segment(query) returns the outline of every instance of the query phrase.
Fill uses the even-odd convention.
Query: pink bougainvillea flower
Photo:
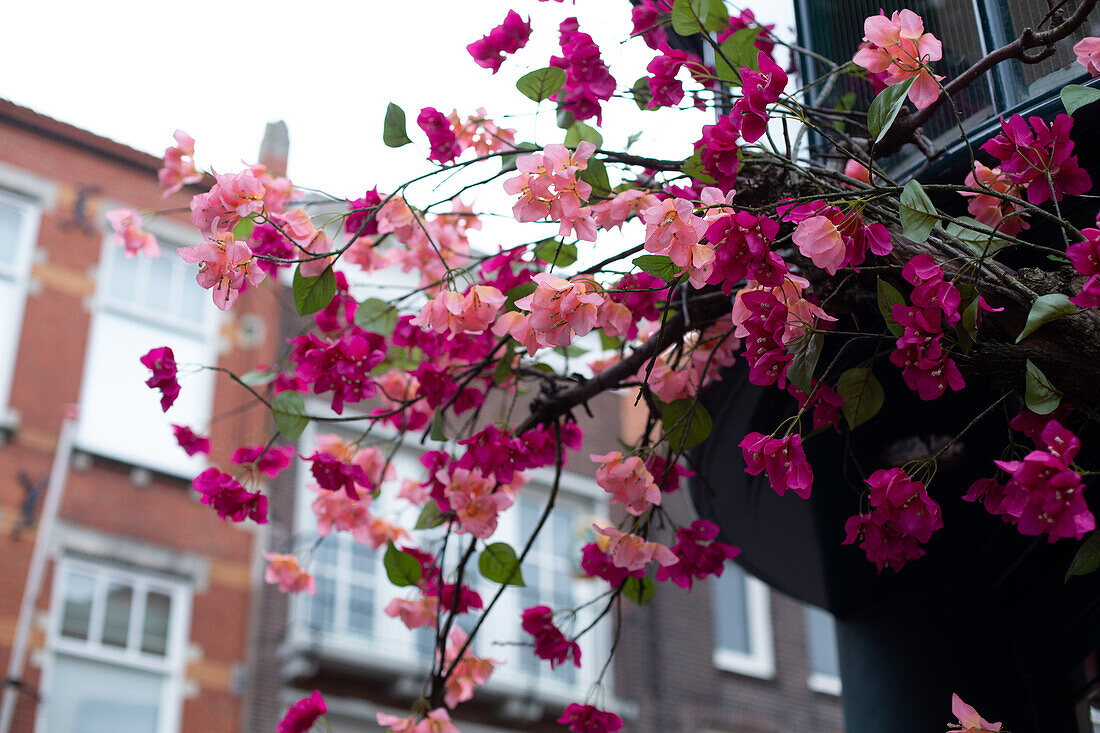
[[[182,130],[176,130],[174,134],[176,145],[166,148],[163,158],[163,166],[158,172],[158,177],[160,184],[165,189],[162,196],[166,197],[179,190],[185,185],[202,181],[202,176],[197,170],[193,159],[195,140]]]
[[[812,490],[813,474],[801,445],[801,437],[796,433],[783,438],[776,438],[754,432],[747,435],[740,444],[746,466],[745,471],[750,475],[758,475],[766,470],[770,486],[781,496],[790,488],[801,498],[808,499]]]
[[[449,163],[458,157],[461,152],[454,132],[447,117],[434,108],[428,107],[421,110],[417,119],[417,123],[429,138],[430,150],[428,158],[442,164]]]
[[[897,573],[908,561],[917,559],[925,554],[919,543],[927,543],[934,532],[943,528],[940,507],[928,494],[923,483],[910,478],[900,467],[875,471],[866,481],[870,488],[868,499],[871,509],[869,513],[852,516],[846,522],[844,544],[852,544],[861,538],[860,547],[880,571],[887,566]]]
[[[481,539],[489,538],[496,530],[499,514],[513,504],[513,498],[504,490],[495,490],[495,482],[483,475],[481,469],[454,468],[450,474],[443,468],[436,473],[436,479],[445,485],[445,495],[456,515],[462,531]]]
[[[334,531],[350,531],[357,540],[363,543],[367,535],[367,530],[372,519],[369,510],[371,494],[363,493],[358,500],[352,499],[343,493],[333,492],[311,483],[307,487],[319,495],[312,501],[311,508],[316,518],[318,535],[324,537],[328,536]]]
[[[946,733],[998,733],[1002,727],[1001,723],[991,723],[982,718],[972,706],[964,702],[957,694],[952,693],[952,714],[956,716],[961,730],[957,727],[952,726]]]
[[[604,303],[604,297],[595,292],[597,286],[591,279],[580,277],[573,280],[565,280],[549,273],[538,273],[533,277],[537,287],[534,293],[516,301],[516,307],[530,312],[528,322],[537,343],[543,347],[568,346],[577,337],[586,335],[598,324],[599,309]]]
[[[451,674],[446,683],[444,694],[444,703],[451,708],[462,702],[472,699],[475,689],[485,684],[489,679],[494,669],[501,662],[487,657],[483,658],[474,656],[469,648],[461,659],[457,659],[459,650],[467,644],[468,636],[463,629],[456,627],[448,634],[448,642],[444,659],[453,663]]]
[[[1022,206],[990,194],[960,191],[961,195],[968,197],[968,211],[979,222],[1005,235],[1014,236],[1024,229],[1029,228]],[[985,186],[998,193],[1019,197],[1021,192],[1018,186],[1012,183],[1008,175],[998,167],[990,168],[975,162],[975,169],[966,175],[965,185],[972,187]]]
[[[193,197],[190,205],[192,222],[206,237],[215,234],[223,234],[231,231],[241,218],[263,210],[266,189],[263,181],[249,169],[235,174],[215,174],[216,184],[207,192]]]
[[[310,697],[299,700],[289,709],[277,726],[276,733],[305,733],[310,730],[318,719],[327,712],[327,706],[320,692],[315,689]]]
[[[1091,188],[1091,179],[1088,173],[1078,165],[1077,157],[1072,154],[1075,144],[1070,137],[1074,119],[1068,114],[1059,114],[1049,126],[1041,117],[1031,115],[1026,122],[1020,114],[1014,114],[1006,121],[1001,117],[1001,133],[982,144],[981,149],[1001,161],[1000,169],[1017,185],[1023,188],[1030,203],[1038,205],[1052,198],[1058,202],[1066,195],[1077,195],[1085,193]]]
[[[341,414],[346,403],[356,403],[374,396],[377,390],[376,383],[370,374],[371,370],[385,359],[386,341],[383,336],[351,326],[342,331],[338,339],[321,338],[312,331],[289,341],[293,347],[289,358],[296,363],[296,376],[307,384],[311,384],[315,394],[332,393],[332,408],[337,414]]]
[[[212,290],[213,303],[221,310],[227,310],[235,303],[242,289],[250,285],[257,285],[265,279],[266,273],[256,265],[251,249],[243,242],[234,241],[232,233],[213,235],[209,241],[193,247],[182,247],[177,250],[184,262],[199,262],[199,269],[196,279],[200,286]]]
[[[870,182],[870,172],[867,167],[858,161],[850,158],[846,163],[843,171],[845,175],[856,180],[869,184]]]
[[[704,218],[694,215],[694,205],[686,199],[671,197],[641,212],[642,219],[646,224],[645,251],[669,256],[673,263],[688,273],[691,284],[697,288],[703,287],[714,271],[715,251],[712,245],[701,242],[708,229],[708,223]]]
[[[904,9],[887,17],[884,13],[868,17],[864,25],[864,42],[853,58],[854,63],[875,74],[886,73],[885,84],[889,86],[911,79],[915,79],[908,91],[908,98],[919,110],[928,107],[939,97],[940,89],[938,83],[943,77],[933,75],[929,67],[930,62],[941,60],[943,44],[930,33],[925,33],[922,17],[910,10]]]
[[[438,615],[439,607],[439,597],[422,595],[417,600],[395,599],[388,604],[382,611],[391,618],[399,618],[404,625],[410,630],[433,625]]]
[[[453,335],[462,333],[481,334],[490,328],[500,307],[505,301],[505,297],[496,287],[485,285],[473,285],[463,294],[450,290],[444,290],[435,298],[425,303],[419,315],[412,320],[412,324],[441,334],[446,333]]]
[[[553,612],[548,606],[535,606],[524,610],[522,614],[522,629],[534,637],[534,647],[535,655],[550,662],[551,668],[567,662],[571,656],[575,666],[579,668],[581,664],[581,650],[578,642],[568,640],[553,622]]]
[[[589,141],[581,141],[574,151],[559,144],[547,146],[542,152],[518,157],[516,163],[519,175],[504,182],[504,190],[510,194],[520,194],[520,198],[512,208],[517,221],[526,222],[546,218],[560,222],[559,236],[568,236],[571,232],[584,241],[596,241],[596,227],[591,208],[583,205],[591,196],[591,185],[578,178],[579,173],[587,169],[587,162],[596,147]]]
[[[355,500],[359,499],[358,489],[363,487],[369,494],[376,488],[362,468],[356,464],[347,462],[337,457],[325,452],[318,451],[303,459],[312,462],[311,471],[314,477],[322,488],[335,492],[343,490],[350,498]]]
[[[276,447],[258,445],[251,447],[241,447],[235,450],[231,459],[233,463],[250,467],[250,470],[260,471],[273,478],[290,465],[290,460],[295,453],[294,447],[289,445]]]
[[[833,275],[841,268],[846,258],[846,248],[843,238],[831,220],[824,216],[815,216],[804,220],[798,224],[793,235],[793,240],[800,252],[811,260],[815,265]]]
[[[677,542],[670,549],[679,559],[679,563],[658,567],[655,578],[659,583],[668,580],[683,588],[690,589],[694,580],[702,580],[711,575],[721,576],[727,560],[731,560],[740,553],[740,549],[732,545],[715,541],[719,530],[717,525],[706,520],[700,519],[694,521],[690,526],[677,529]]]
[[[278,585],[281,592],[286,593],[297,593],[304,592],[310,595],[316,595],[316,584],[314,576],[304,570],[299,564],[296,556],[292,554],[271,553],[264,551],[264,556],[268,563],[265,573],[265,582]]]
[[[628,513],[638,516],[642,514],[650,507],[661,503],[661,492],[654,479],[639,457],[633,456],[623,459],[622,452],[615,451],[602,455],[591,455],[590,460],[601,463],[596,472],[596,483],[612,496],[612,503],[622,503]]]
[[[516,149],[514,129],[500,127],[488,118],[485,108],[478,108],[475,114],[469,116],[463,123],[455,110],[448,117],[460,148],[464,150],[472,147],[479,158],[499,151],[508,151]]]
[[[746,66],[739,68],[742,81],[742,96],[735,102],[730,116],[734,126],[738,128],[742,139],[751,143],[759,139],[766,131],[769,118],[766,106],[779,100],[789,79],[780,66],[773,61],[768,54],[761,51],[757,53],[758,71]]]
[[[1070,298],[1071,302],[1083,308],[1092,308],[1100,306],[1100,228],[1086,228],[1082,230],[1086,240],[1070,245],[1066,251],[1066,255],[1075,270],[1087,278],[1080,292]]]
[[[211,466],[193,480],[193,488],[201,494],[200,503],[214,507],[221,519],[241,522],[250,517],[258,524],[267,524],[267,497],[260,493],[248,492],[235,478]]]
[[[172,349],[166,346],[152,349],[140,358],[142,364],[153,371],[153,375],[144,383],[151,388],[158,389],[162,392],[161,403],[162,411],[166,412],[178,397],[180,386],[177,380],[177,367]]]
[[[140,253],[144,253],[147,257],[155,258],[160,256],[160,248],[154,235],[141,230],[143,219],[138,213],[131,209],[114,209],[105,213],[113,231],[113,243],[123,248],[126,257],[134,257]]]
[[[516,11],[510,9],[503,22],[480,39],[466,46],[467,50],[479,66],[489,69],[496,74],[504,60],[504,54],[513,54],[526,45],[532,32],[530,20],[524,21]]]
[[[602,59],[599,48],[588,34],[579,31],[579,23],[574,16],[562,21],[559,27],[560,46],[563,56],[551,56],[550,65],[562,68],[566,74],[566,82],[556,96],[562,108],[572,112],[576,120],[582,121],[596,116],[597,124],[602,124],[601,102],[609,100],[616,90],[616,83]]]
[[[177,441],[181,448],[185,450],[188,456],[193,456],[199,453],[205,454],[209,454],[211,448],[209,438],[195,433],[189,427],[173,424],[172,428]]]
[[[1100,38],[1094,37],[1086,37],[1077,42],[1072,49],[1077,58],[1076,61],[1086,68],[1092,77],[1100,76]]]
[[[376,718],[378,725],[387,727],[393,733],[459,733],[459,729],[453,724],[445,708],[438,708],[427,713],[426,717],[420,720],[415,716],[410,716],[406,718],[401,718],[383,713],[377,713]]]
[[[619,716],[610,712],[602,711],[591,705],[581,705],[577,703],[571,703],[565,710],[557,722],[568,726],[569,731],[573,733],[617,733],[623,729],[623,722]]]
[[[632,573],[638,570],[644,569],[649,562],[655,561],[660,565],[670,565],[679,561],[676,555],[666,546],[656,542],[648,542],[643,538],[633,534],[622,532],[612,527],[603,528],[597,525],[593,525],[593,529],[599,534],[610,538],[607,551],[615,566],[623,568]]]

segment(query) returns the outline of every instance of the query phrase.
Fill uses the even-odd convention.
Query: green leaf
[[[790,353],[794,355],[787,372],[787,379],[806,394],[810,395],[813,374],[820,357],[824,336],[823,334],[806,332],[791,345]]]
[[[419,582],[422,572],[420,564],[415,557],[397,548],[392,541],[387,544],[387,548],[384,554],[383,563],[387,577],[394,586],[401,587],[412,586]]]
[[[735,86],[741,86],[740,67],[749,67],[755,71],[759,69],[758,54],[759,50],[754,45],[761,30],[758,26],[754,28],[743,28],[737,31],[723,42],[720,47],[722,54],[715,54],[716,74],[721,78],[730,82]]]
[[[613,192],[609,180],[605,164],[601,160],[595,159],[589,159],[587,166],[580,174],[580,179],[592,185],[592,195],[603,197],[610,196]]]
[[[503,155],[501,158],[502,162],[502,172],[507,172],[516,168],[516,158],[520,155],[528,154],[532,152],[536,152],[540,149],[538,145],[528,142],[521,142],[514,145],[516,152],[512,154]]]
[[[834,108],[838,112],[846,112],[853,108],[857,98],[854,91],[850,91],[843,94]],[[846,130],[846,125],[843,120],[837,119],[832,122],[833,128],[842,133]]]
[[[294,272],[292,286],[293,296],[297,310],[300,315],[308,315],[322,310],[331,302],[336,292],[336,280],[331,266],[315,277],[306,277],[301,274],[301,264]]]
[[[445,521],[445,517],[440,511],[438,505],[435,500],[429,499],[425,504],[413,528],[418,530],[429,529],[439,526]]]
[[[1073,115],[1080,108],[1096,101],[1100,99],[1100,89],[1078,85],[1067,85],[1061,89],[1060,96],[1064,106],[1068,114]]]
[[[575,148],[580,142],[585,141],[593,143],[597,148],[601,147],[603,143],[602,135],[594,128],[582,122],[578,121],[569,126],[566,132],[564,141],[564,145],[568,147]]]
[[[238,379],[246,385],[255,387],[267,385],[276,378],[278,373],[270,368],[265,370],[253,370],[239,376]]]
[[[629,135],[626,141],[625,148],[628,151],[640,138],[643,134],[643,131],[638,131]]]
[[[977,297],[974,297],[967,306],[962,309],[961,314],[962,315],[960,325],[956,327],[956,334],[958,338],[960,348],[964,354],[968,354],[973,345],[977,343],[978,315],[979,303]]]
[[[387,336],[392,333],[399,319],[399,314],[395,306],[388,302],[377,298],[368,298],[358,304],[354,319],[355,325],[364,330]]]
[[[504,585],[525,586],[521,570],[515,550],[505,542],[498,542],[486,546],[479,557],[478,564],[479,570],[482,576],[491,581]]]
[[[675,0],[671,13],[672,28],[680,35],[689,36],[703,31],[705,27],[704,23],[709,18],[711,0]]]
[[[570,344],[566,345],[556,346],[552,349],[557,353],[568,358],[575,358],[583,355],[588,352],[586,349],[575,344]]]
[[[926,241],[932,229],[939,220],[937,212],[920,183],[915,180],[911,180],[904,186],[900,199],[900,218],[903,230],[902,235],[916,243]]]
[[[532,101],[540,102],[555,94],[564,84],[566,80],[566,74],[562,69],[555,67],[547,67],[527,73],[517,81],[516,88]]]
[[[296,440],[301,436],[309,421],[306,415],[304,400],[298,392],[284,391],[275,396],[271,403],[272,417],[277,429],[289,440]]]
[[[660,278],[666,282],[671,283],[677,280],[682,275],[682,268],[674,264],[667,255],[650,255],[641,255],[633,259],[632,263],[640,269],[648,273]]]
[[[1042,325],[1077,311],[1078,309],[1065,294],[1053,293],[1037,298],[1031,308],[1025,325],[1015,342],[1017,344],[1036,330]]]
[[[1065,577],[1067,583],[1071,576],[1091,574],[1100,568],[1100,531],[1092,533],[1079,548],[1073,559]]]
[[[874,417],[883,406],[885,394],[881,385],[868,368],[853,368],[845,371],[839,377],[836,390],[840,396],[844,398],[843,412],[850,428],[854,429]]]
[[[1012,244],[987,225],[981,223],[971,217],[959,217],[957,222],[965,222],[966,226],[956,222],[949,223],[944,227],[948,234],[958,239],[978,257],[991,256],[1003,248]]]
[[[890,332],[896,337],[902,337],[904,330],[893,317],[892,306],[898,304],[905,305],[905,300],[900,291],[888,282],[880,278],[877,282],[877,290],[878,308]]]
[[[573,244],[564,244],[558,240],[548,239],[537,244],[534,250],[535,257],[544,262],[559,267],[565,267],[576,262],[577,256],[577,247]]]
[[[513,365],[515,354],[515,340],[509,340],[506,345],[505,352],[498,362],[494,370],[493,380],[495,385],[499,386],[503,384],[510,378],[513,373]]]
[[[693,155],[686,159],[681,167],[681,172],[696,180],[706,183],[716,183],[715,179],[707,172],[703,165],[701,156],[704,148],[700,148],[693,153]]]
[[[637,80],[630,90],[629,90],[636,104],[640,110],[647,110],[649,103],[652,98],[647,76],[643,76]]]
[[[646,605],[651,602],[654,596],[655,590],[654,582],[647,576],[640,577],[642,578],[628,577],[622,586],[622,596],[639,605]]]
[[[255,226],[255,221],[250,216],[239,220],[237,224],[233,227],[232,232],[234,240],[239,241],[246,241],[250,238]]]
[[[599,331],[601,347],[602,350],[617,350],[621,348],[624,342],[623,338],[616,336],[610,336],[602,330]]]
[[[536,289],[536,283],[532,282],[528,282],[509,289],[505,294],[506,299],[502,309],[504,312],[516,310],[515,302],[533,293]]]
[[[707,31],[716,32],[724,30],[729,24],[730,20],[728,10],[726,9],[724,0],[712,0],[709,7],[707,15],[704,21],[704,26]]]
[[[436,411],[430,426],[429,437],[433,440],[442,442],[448,439],[445,432],[444,418],[442,411]]]
[[[1047,415],[1054,411],[1060,404],[1062,397],[1042,371],[1031,361],[1027,359],[1025,378],[1025,405],[1033,412],[1040,415]]]
[[[661,406],[661,416],[666,436],[672,449],[677,452],[690,449],[700,444],[710,435],[712,428],[712,420],[708,411],[696,399],[684,398]]]
[[[392,102],[388,104],[383,126],[383,142],[387,147],[398,148],[412,142],[406,131],[406,117],[402,108]]]
[[[875,136],[876,143],[884,137],[893,123],[905,102],[907,93],[914,80],[911,78],[901,83],[888,87],[875,97],[868,110],[868,125],[870,133]]]

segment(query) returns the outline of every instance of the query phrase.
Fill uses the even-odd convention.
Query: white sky
[[[351,198],[378,184],[383,191],[427,168],[425,137],[414,122],[420,107],[433,106],[445,113],[456,107],[463,117],[482,105],[493,119],[517,130],[517,139],[559,143],[562,133],[553,126],[552,103],[543,103],[536,131],[535,106],[514,88],[521,74],[547,65],[550,55],[558,52],[557,23],[576,14],[582,31],[593,35],[621,89],[633,84],[654,54],[639,38],[622,45],[631,29],[629,0],[577,0],[577,4],[528,0],[484,0],[465,4],[442,0],[315,0],[308,4],[275,0],[260,3],[205,0],[171,3],[154,0],[59,1],[55,2],[12,2],[5,10],[6,37],[0,47],[0,97],[159,156],[178,127],[196,138],[198,164],[230,172],[255,159],[266,122],[283,119],[290,132],[289,175],[294,182]],[[710,115],[662,111],[641,113],[631,100],[614,100],[604,108],[605,147],[622,150],[630,133],[644,132],[631,152],[683,159]],[[496,76],[476,65],[464,48],[502,21],[510,7],[531,20],[535,32],[528,46],[506,61]],[[405,108],[412,145],[393,151],[381,143],[382,119],[390,100]],[[789,35],[794,20],[789,0],[761,0],[756,6],[757,17]]]

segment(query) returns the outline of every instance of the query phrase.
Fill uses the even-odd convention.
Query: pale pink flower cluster
[[[460,733],[458,728],[452,723],[446,708],[438,708],[429,712],[426,717],[418,721],[416,715],[405,718],[401,718],[383,713],[376,713],[377,724],[388,728],[393,733]]]
[[[935,102],[940,93],[938,81],[944,77],[932,75],[928,63],[942,59],[942,43],[930,33],[925,33],[922,17],[908,9],[894,12],[890,17],[881,14],[868,17],[864,23],[865,34],[863,43],[853,58],[853,62],[874,74],[887,73],[884,83],[889,86],[914,78],[907,96],[918,109],[923,109]]]
[[[679,558],[666,546],[656,542],[649,542],[639,536],[629,533],[624,533],[612,527],[603,528],[593,524],[593,528],[599,534],[609,538],[606,552],[611,556],[613,566],[624,568],[631,573],[644,569],[647,564],[654,560],[663,567],[679,563]]]
[[[212,290],[213,303],[221,310],[226,310],[236,302],[241,289],[249,285],[257,285],[265,279],[266,274],[254,261],[251,249],[243,242],[234,241],[232,233],[226,232],[222,234],[212,234],[210,240],[196,246],[178,248],[178,253],[185,262],[199,262],[199,269],[196,279],[200,286]]]
[[[446,469],[440,469],[435,476],[438,481],[444,485],[444,494],[456,515],[462,531],[480,539],[486,539],[496,531],[499,514],[512,505],[514,498],[508,487],[498,487],[493,479],[483,474],[481,468],[468,469],[455,467],[449,475]]]
[[[398,618],[409,630],[434,625],[439,609],[439,597],[422,595],[413,600],[398,598],[391,601],[382,611],[391,618]]]
[[[818,267],[825,270],[831,275],[835,275],[845,262],[847,255],[845,243],[840,232],[827,216],[812,216],[798,223],[792,238],[800,253],[809,258]]]
[[[278,214],[269,213],[270,218],[277,224],[282,232],[291,239],[301,260],[299,267],[302,275],[308,277],[315,277],[323,273],[332,263],[334,256],[320,256],[332,252],[335,248],[333,241],[323,229],[317,229],[308,213],[303,208],[297,208]]]
[[[515,130],[498,126],[488,117],[484,108],[478,108],[475,114],[469,116],[464,123],[460,119],[456,109],[448,117],[458,145],[463,150],[473,148],[477,156],[482,157],[498,151],[514,150]]]
[[[496,287],[484,285],[474,285],[463,294],[450,290],[444,290],[424,305],[419,315],[412,319],[411,324],[438,333],[448,333],[453,336],[461,333],[480,334],[490,328],[500,308],[505,301],[505,297]]]
[[[838,320],[805,298],[803,292],[809,285],[809,281],[797,275],[787,274],[782,285],[772,288],[763,287],[751,280],[736,294],[732,312],[732,321],[736,328],[734,335],[742,339],[751,334],[744,324],[751,313],[743,302],[743,295],[756,290],[763,290],[770,293],[786,306],[789,313],[782,338],[783,344],[789,344],[802,336],[808,327],[812,327],[816,320],[833,321]]]
[[[1001,233],[1012,236],[1029,227],[1024,217],[1023,206],[1000,198],[995,195],[961,191],[960,194],[969,198],[968,211],[979,222]],[[1019,186],[1012,183],[1010,177],[998,167],[990,168],[976,161],[974,170],[967,174],[964,185],[975,187],[981,184],[999,193],[1020,197],[1021,193]]]
[[[714,270],[715,253],[713,247],[700,241],[708,230],[708,224],[705,219],[694,214],[694,206],[690,201],[680,198],[668,198],[642,212],[642,218],[646,225],[644,249],[650,253],[666,255],[689,276],[689,282],[698,289],[704,286]]]
[[[381,405],[380,412],[387,413],[400,409],[399,422],[411,429],[417,429],[427,424],[434,415],[434,411],[427,403],[426,399],[418,399],[421,387],[420,383],[416,376],[403,369],[389,369],[375,379],[378,390],[378,395]]]
[[[591,208],[583,205],[591,196],[591,186],[578,178],[579,173],[587,168],[587,160],[595,150],[595,144],[582,140],[574,152],[560,144],[548,145],[542,152],[518,157],[515,163],[521,174],[504,182],[504,190],[510,194],[520,194],[520,199],[512,209],[518,222],[528,222],[546,218],[560,222],[559,236],[568,236],[572,231],[579,240],[596,241],[596,225]]]
[[[526,316],[513,312],[503,314],[493,327],[493,333],[498,336],[509,334],[525,345],[529,353],[535,353],[539,347],[549,348],[569,345],[576,337],[586,335],[598,324],[600,308],[604,305],[605,298],[596,292],[597,286],[590,278],[563,279],[548,273],[539,273],[533,276],[537,288],[534,293],[516,301],[516,307],[531,312]]]
[[[296,556],[292,554],[271,553],[264,551],[264,556],[268,563],[265,573],[265,581],[270,584],[277,584],[282,593],[296,593],[305,592],[311,595],[316,595],[316,584],[314,576],[304,570],[299,564]]]
[[[615,451],[602,455],[590,454],[590,460],[600,463],[595,476],[597,484],[612,496],[612,503],[622,503],[627,512],[636,516],[643,514],[650,507],[661,503],[661,492],[650,472],[639,457],[633,456],[624,459],[621,452]]]
[[[421,275],[420,284],[426,287],[432,285],[438,289],[449,268],[459,267],[467,261],[469,251],[468,230],[481,228],[481,221],[458,199],[452,200],[452,213],[429,216],[413,211],[402,197],[394,196],[382,205],[376,217],[380,236],[389,234],[403,246],[389,252],[389,264],[397,264],[406,272],[418,271]]]
[[[311,483],[308,488],[318,494],[312,503],[311,508],[316,518],[319,536],[326,537],[334,531],[348,531],[358,544],[365,544],[376,550],[390,542],[410,537],[408,532],[385,519],[371,513],[369,509],[372,496],[369,492],[361,492],[358,499],[352,499],[345,492],[331,491]]]
[[[648,371],[648,384],[653,393],[663,402],[667,403],[694,396],[699,388],[707,382],[718,378],[719,368],[734,364],[736,351],[740,348],[741,340],[734,334],[730,334],[728,325],[715,323],[708,327],[700,334],[686,338],[683,347],[690,352],[687,363],[674,366],[670,363],[675,353],[683,349],[671,348],[656,357],[651,369],[646,365],[642,366],[637,373],[638,380],[646,380]]]
[[[163,197],[167,197],[173,193],[180,190],[184,185],[201,182],[202,178],[193,161],[195,140],[182,130],[176,130],[174,134],[176,145],[166,148],[163,158],[163,166],[158,172],[158,178],[160,185],[164,188]]]
[[[316,446],[315,451],[319,453],[327,453],[337,459],[352,464],[358,465],[372,482],[374,487],[363,487],[367,493],[384,482],[394,480],[397,475],[393,465],[387,463],[384,453],[378,447],[373,445],[362,447],[351,441],[346,440],[335,434],[321,434],[316,437]]]
[[[192,224],[206,235],[229,232],[242,218],[263,210],[266,190],[263,181],[249,169],[235,174],[215,174],[216,184],[207,192],[194,196],[190,204]]]
[[[951,726],[946,733],[998,733],[1002,728],[1001,722],[993,723],[987,721],[977,713],[976,709],[962,700],[957,693],[952,693],[952,712],[958,720],[958,727]]]
[[[617,227],[621,230],[624,223],[633,215],[639,215],[639,212],[657,205],[660,201],[654,194],[638,189],[629,189],[619,193],[611,199],[593,204],[591,208],[593,217],[598,227],[607,230]]]
[[[1084,66],[1092,77],[1100,76],[1100,38],[1096,37],[1086,37],[1077,42],[1072,49],[1077,58],[1077,62]]]
[[[472,699],[475,688],[484,685],[490,677],[494,669],[501,662],[492,658],[475,657],[468,648],[466,653],[454,666],[452,674],[448,679],[445,687],[444,702],[450,709],[462,702]],[[448,635],[449,643],[446,650],[445,661],[451,665],[468,638],[467,634],[463,629],[455,627]]]
[[[160,251],[156,238],[152,234],[142,231],[143,219],[134,209],[116,209],[105,212],[113,231],[113,243],[123,248],[126,257],[131,258],[143,252],[147,257],[154,258],[159,257]]]

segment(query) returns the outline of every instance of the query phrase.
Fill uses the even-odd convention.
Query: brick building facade
[[[166,416],[160,413],[158,394],[141,384],[149,373],[136,359],[153,346],[171,345],[182,363],[203,360],[240,370],[269,359],[274,342],[275,299],[266,291],[257,292],[231,314],[219,314],[174,251],[177,245],[196,244],[196,233],[179,213],[158,218],[147,226],[160,240],[161,258],[125,259],[112,243],[103,212],[116,207],[187,210],[187,191],[162,200],[157,180],[160,159],[6,102],[0,102],[0,549],[0,662],[7,668],[32,551],[39,534],[36,516],[59,441],[65,404],[79,405],[80,420],[74,427],[72,460],[56,526],[48,539],[49,559],[30,627],[30,648],[11,731],[28,732],[154,731],[164,733],[237,730],[245,710],[240,701],[248,662],[248,625],[260,568],[255,562],[256,533],[249,526],[221,523],[209,507],[200,505],[189,481],[204,461],[189,458],[176,446],[168,423],[179,422],[211,435],[215,449],[210,462],[229,461],[220,448],[262,438],[265,416],[261,409],[242,408],[246,397],[210,371],[181,374],[181,397]]]

